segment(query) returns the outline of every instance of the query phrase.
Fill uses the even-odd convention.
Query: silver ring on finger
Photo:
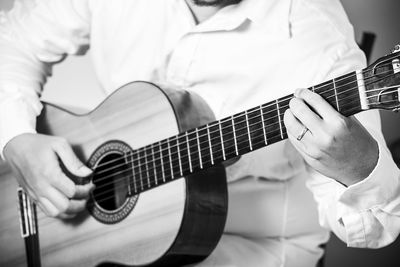
[[[303,126],[303,129],[301,133],[297,136],[297,140],[300,141],[301,141],[304,136],[309,130],[307,127]]]

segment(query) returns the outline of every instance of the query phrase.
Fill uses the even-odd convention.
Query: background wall
[[[43,99],[49,101],[61,104],[65,106],[74,106],[80,109],[91,109],[97,105],[105,96],[96,81],[90,62],[89,55],[85,57],[70,57],[62,64],[54,66],[54,74],[47,84]],[[372,61],[389,52],[394,45],[400,42],[400,0],[341,0],[355,28],[356,34],[356,39],[360,40],[362,33],[366,31],[375,33],[377,37],[371,57]],[[376,250],[348,249],[344,244],[333,237],[328,245],[325,261],[325,266],[329,267],[340,266],[400,266],[400,259],[395,261],[396,257],[400,250],[400,241],[384,249]],[[387,112],[382,112],[382,122],[384,134],[389,145],[400,138],[400,114],[396,114]],[[0,10],[7,10],[11,8],[14,0],[0,0]]]

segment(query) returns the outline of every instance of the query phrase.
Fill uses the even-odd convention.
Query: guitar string
[[[137,153],[126,153],[124,156],[126,160],[128,156],[135,154],[137,155],[136,159],[118,165],[114,165],[113,167],[102,170],[96,173],[97,175],[108,171],[112,169],[117,168],[122,165],[128,164],[134,161],[139,161],[137,162],[143,161],[143,157],[140,156],[140,152],[151,149],[149,146],[145,146],[136,150]],[[179,140],[186,138],[186,135],[181,136],[176,136],[174,141],[178,144],[174,145],[171,145],[170,148],[175,148],[180,150],[179,145]],[[210,132],[210,140],[217,139],[221,138],[219,136],[215,137],[211,137],[211,134],[219,133],[219,129],[218,131]],[[257,119],[262,116],[264,116],[270,112],[264,113],[263,111],[262,115],[258,115],[254,117],[251,117],[248,121],[253,119]],[[357,92],[340,100],[345,100],[358,95],[358,92]],[[155,154],[159,154],[168,150],[168,149],[161,149],[157,150]],[[184,140],[184,144],[191,141],[196,141],[200,138],[192,138],[194,139]],[[266,125],[270,127],[280,123],[279,121]],[[161,158],[156,155],[154,160],[150,160],[149,164],[150,163]],[[196,148],[197,142],[193,146],[189,145],[189,149]],[[268,120],[275,119],[279,116],[275,116],[267,119]],[[113,159],[112,161],[123,160],[121,157],[117,159]],[[283,106],[279,109],[284,109],[288,107],[288,105]],[[208,137],[208,133],[200,136],[201,137]],[[385,89],[379,88],[381,89],[373,89],[376,90],[385,90],[390,88],[383,88]],[[335,95],[325,98],[327,99],[335,97]],[[154,153],[150,153],[147,157],[154,155]],[[232,126],[230,125],[224,128],[231,128]],[[245,123],[245,121],[242,121],[237,124]],[[342,92],[343,94],[351,90],[349,90]],[[141,164],[140,167],[147,165],[145,164]],[[263,110],[257,110],[258,113]],[[199,142],[200,145],[205,142]],[[160,145],[156,145],[156,147],[160,147]],[[356,102],[360,99],[355,99]],[[345,107],[345,103],[342,107],[343,108]],[[208,143],[208,140],[204,141]],[[105,167],[105,164],[101,165]],[[238,129],[243,130],[244,128]],[[223,140],[226,141],[231,141],[229,140]],[[281,117],[284,114],[282,113]]]
[[[121,185],[123,186],[118,186],[111,190],[106,191],[102,192],[98,195],[95,196],[98,197],[101,195],[103,195],[107,192],[108,193],[113,192],[117,189],[125,187],[127,185]],[[109,196],[109,197],[98,199],[96,199],[96,202],[99,203],[103,202],[109,199],[114,198],[114,196]],[[260,144],[264,144],[264,142],[263,140],[255,143],[253,144],[256,146]],[[208,164],[211,163],[211,160],[206,160],[202,163],[204,164]],[[52,219],[45,215],[39,219],[47,218]],[[122,177],[124,178],[118,179],[121,180],[127,180],[127,177]],[[244,143],[248,143],[248,141],[240,141],[242,142],[238,144]],[[185,172],[189,170],[189,169],[185,168],[187,169],[182,170],[182,172]],[[146,182],[143,184],[145,188],[148,184]],[[280,137],[280,133],[276,135],[274,136],[276,137]],[[194,168],[196,168],[200,166],[201,165],[195,165]],[[392,86],[390,87],[386,87],[389,88],[393,88],[398,86]],[[367,98],[371,98],[376,96],[370,96]],[[178,159],[176,158],[172,161],[176,161]],[[285,129],[284,134],[286,134],[286,130]],[[246,134],[241,135],[244,136],[248,134]],[[160,172],[156,172],[157,175]],[[182,177],[180,177],[175,178],[178,179]],[[95,205],[93,204],[91,205],[89,205],[89,207],[93,205]],[[127,171],[128,170],[124,170],[123,172]],[[171,181],[175,180],[176,179],[172,179]],[[387,94],[389,93],[385,93],[383,94]],[[384,103],[386,102],[381,102]],[[151,179],[154,180],[156,179]]]
[[[218,121],[208,124],[208,128],[231,121],[233,119],[235,119],[235,115],[239,116],[243,116],[244,111],[229,117],[225,118],[219,121]],[[185,138],[185,135],[177,135],[160,141],[153,144],[157,144],[157,146],[160,146],[169,142],[175,138],[176,140],[181,138]],[[246,114],[250,115],[255,112],[259,112],[262,108],[264,109],[270,107],[272,107],[276,105],[275,101],[274,103],[268,104],[268,106],[261,107],[264,105],[260,105],[257,109],[257,107],[251,109],[256,109]],[[337,90],[343,87],[352,83],[358,82],[360,80],[355,80],[335,88],[327,90],[321,93],[324,94]],[[353,87],[349,89],[334,95],[328,96],[330,97],[334,97],[348,92],[357,88],[359,87],[357,86],[358,87]],[[107,164],[111,163],[115,160],[121,160],[119,159],[114,159],[107,162],[105,162],[96,166],[98,168]],[[129,156],[135,153],[139,153],[141,149],[137,149],[137,150],[126,153],[125,156]],[[289,100],[294,97],[291,95],[285,96],[281,101],[285,101]],[[263,113],[263,117],[269,113],[276,112],[276,110],[272,110],[265,113]],[[314,90],[320,89],[327,86],[328,85],[324,85]],[[199,128],[203,126],[200,126],[192,130],[197,129],[198,132]],[[218,130],[214,132],[210,132],[210,134],[213,133],[220,131]],[[342,80],[350,78],[351,77],[346,77],[348,78],[343,78]],[[270,118],[266,118],[268,119],[272,119],[276,117],[277,116]],[[280,109],[287,107],[285,105],[284,107],[280,107]],[[196,140],[196,138],[192,139],[188,141]],[[366,79],[370,79],[375,77],[370,77]],[[375,90],[370,90],[367,92],[371,92]],[[202,137],[206,136],[208,134],[204,134]],[[145,149],[147,147],[145,146],[141,148]],[[353,73],[349,73],[351,74],[346,74],[349,75],[353,75]],[[224,128],[228,128],[231,126],[228,126]],[[374,81],[374,83],[378,82],[379,81]],[[391,72],[391,70],[390,70],[386,72]],[[205,130],[206,128],[204,129],[200,129],[201,130]],[[191,133],[189,134],[193,134],[195,133]],[[382,89],[377,89],[380,90]],[[344,100],[346,99],[341,99]]]
[[[135,173],[135,175],[144,176],[146,173],[146,176],[144,180],[151,180],[152,182],[148,183],[144,181],[144,187],[148,186],[150,184],[154,184],[163,183],[163,179],[162,181],[161,178],[157,178],[157,177],[161,177],[159,170],[161,165],[160,165],[154,161],[152,165],[154,166],[151,166],[145,170],[138,172],[140,173]],[[179,158],[174,155],[171,161],[173,166],[176,168],[180,165],[188,166],[189,161],[186,161],[186,159],[189,159],[189,154],[184,154],[181,158],[180,162]],[[128,168],[117,172],[112,175],[108,175],[108,178],[117,175],[122,174],[125,172],[130,171],[135,169],[132,168]],[[263,141],[255,144],[253,140],[253,145],[258,145],[262,143],[266,143],[264,141],[264,136],[259,134],[258,138],[263,139]],[[274,133],[278,132],[277,134],[269,138],[272,139],[278,137],[280,137],[280,130],[275,130]],[[237,140],[241,137],[246,137],[247,140],[247,135],[249,134],[245,133],[243,134],[238,136]],[[101,185],[96,189],[99,189],[105,187],[110,184],[105,183],[107,184]],[[200,151],[208,151],[210,147],[204,147],[206,148],[201,148]],[[214,149],[213,154],[215,154],[222,151],[222,149],[218,150]],[[252,126],[256,125],[260,126],[260,122],[258,122],[251,125]],[[248,140],[242,141],[246,144],[250,144]],[[183,172],[187,172],[185,171],[191,170],[186,168],[181,171]],[[263,129],[259,127],[257,130],[261,132]],[[194,168],[195,168],[200,166],[195,164],[197,163],[194,163]],[[231,147],[230,147],[232,154],[234,149],[235,148]],[[136,184],[136,179],[132,177],[134,181]],[[177,161],[181,163],[177,165],[176,166]],[[151,178],[148,174],[149,173],[151,173]],[[104,180],[104,177],[99,178]],[[224,149],[225,152],[228,149]],[[211,158],[211,155],[209,155],[209,158]],[[162,159],[158,159],[159,162]],[[135,168],[139,169],[141,168],[137,167]],[[153,181],[157,180],[157,182],[153,182]],[[227,153],[230,154],[229,150]],[[180,175],[179,173],[178,176]]]
[[[97,182],[113,176],[124,172],[128,170],[134,170],[135,167],[141,170],[141,167],[146,166],[146,169],[137,173],[140,176],[145,176],[145,178],[148,178],[148,173],[154,173],[156,168],[161,166],[157,163],[162,159],[158,157],[153,160],[149,160],[148,164],[137,165],[133,168],[128,168],[127,170],[119,171],[115,173],[105,176],[101,177]],[[185,154],[181,158],[181,165],[187,163],[184,159],[189,158],[189,154]],[[171,161],[174,162],[179,161],[179,157],[176,157],[177,152],[174,152],[172,156],[173,160]],[[132,161],[118,165],[121,166],[126,165],[135,161],[140,162],[140,158]],[[202,154],[202,151],[208,151],[210,147],[206,147],[200,149],[200,154]],[[261,124],[260,122],[257,122],[248,126],[250,127]],[[381,88],[380,90],[393,88],[398,86],[392,86],[390,87]],[[248,133],[244,133],[237,138],[248,136]],[[239,129],[238,131],[247,129],[247,126]],[[223,150],[213,150],[213,154]],[[229,142],[235,139],[227,139],[224,141]],[[208,139],[204,142],[200,142],[200,144],[208,143]],[[267,134],[280,131],[276,130],[271,132],[267,132]],[[211,140],[215,139],[219,139],[219,137],[209,139]],[[100,188],[108,185],[106,184],[99,187]],[[369,96],[368,98],[376,97],[374,96]],[[246,123],[242,122],[238,125]],[[160,151],[156,151],[157,155]],[[165,159],[165,155],[161,158]],[[147,156],[152,158],[152,155]],[[155,175],[159,174],[156,171]],[[256,129],[260,131],[263,129]],[[273,136],[268,138],[275,138]],[[354,101],[358,101],[356,98]],[[350,101],[346,104],[351,103]],[[253,117],[249,120],[254,119]],[[212,148],[216,146],[211,146]],[[175,167],[177,165],[173,164]],[[179,149],[179,147],[176,148]]]
[[[392,88],[397,86],[391,86],[393,87],[389,87],[377,89],[374,90],[381,90],[379,91],[385,90],[389,88]],[[146,172],[152,172],[150,171],[154,169],[147,169]],[[369,96],[371,97],[366,97],[368,98],[375,97],[377,96]],[[347,91],[350,91],[348,90],[345,91],[340,93],[343,93]],[[391,74],[393,75],[397,74],[395,73]],[[350,82],[352,83],[356,82],[354,81]],[[374,81],[375,84],[378,81]],[[387,78],[388,77],[385,77],[381,79]],[[336,89],[340,88],[341,87],[337,87]],[[350,74],[348,75],[352,75],[354,74]],[[371,90],[367,92],[373,91]],[[142,173],[143,174],[145,171],[142,172]],[[246,135],[245,133],[243,136]],[[351,77],[346,77],[349,78]],[[253,119],[255,118],[250,118]],[[390,70],[389,72],[391,72]],[[320,88],[322,88],[321,86]],[[355,88],[357,88],[356,86]],[[325,91],[324,93],[326,93]],[[330,97],[332,97],[331,95]],[[348,96],[347,98],[349,98]],[[255,110],[254,112],[256,112]],[[277,117],[276,115],[275,117]],[[243,123],[242,121],[241,123]],[[157,152],[159,152],[158,150]],[[159,160],[158,158],[157,160]],[[382,76],[382,73],[381,74]],[[179,147],[178,148],[179,150]]]
[[[134,170],[135,167],[139,169],[140,171],[138,174],[140,176],[145,176],[146,178],[149,176],[148,173],[153,173],[156,168],[161,166],[157,163],[161,160],[161,157],[156,156],[153,160],[149,159],[148,164],[141,164],[137,165],[133,168],[129,168],[128,170]],[[104,176],[97,180],[97,182],[113,176],[124,171],[120,171]],[[183,153],[184,154],[181,158],[182,164],[187,163],[184,159],[189,158],[189,154]],[[179,157],[175,157],[178,152],[173,152],[171,155],[173,159],[172,162],[179,160]],[[141,159],[138,159],[118,165],[119,167],[136,161],[136,162],[140,163]],[[209,146],[200,149],[200,154],[204,154],[203,150],[204,151],[209,151]],[[258,121],[249,125],[249,128],[255,125],[259,125],[262,124]],[[241,137],[248,137],[248,132],[238,136],[237,139]],[[266,132],[267,138],[269,133],[279,132],[279,129],[278,129],[271,132],[269,131]],[[202,144],[208,143],[208,139],[204,142],[200,142],[200,148]],[[238,131],[247,129],[247,125],[246,127],[239,128]],[[219,139],[219,137],[213,137],[209,140],[211,141],[214,139]],[[226,142],[229,142],[235,139],[225,139]],[[145,166],[146,168],[145,170],[141,171],[141,167]],[[213,154],[220,151],[213,150]],[[162,160],[166,158],[166,156],[162,156]],[[386,89],[392,88],[394,87],[386,87]],[[159,154],[159,151],[156,151],[156,154]],[[147,157],[153,157],[151,154]],[[246,122],[242,122],[239,124],[243,124]],[[260,131],[263,129],[256,129]],[[268,138],[275,138],[273,136]],[[211,148],[216,146],[214,144]],[[115,168],[109,168],[110,170]],[[103,185],[107,187],[107,184]],[[253,117],[249,120],[254,119]],[[353,101],[358,101],[357,99]],[[194,147],[198,145],[196,144]],[[179,149],[179,147],[176,148]],[[374,97],[376,96],[371,96]],[[347,102],[350,103],[352,102]],[[270,126],[272,125],[267,125]],[[175,164],[174,165],[176,168]]]
[[[147,169],[147,172],[151,171],[151,169]],[[146,181],[144,185],[146,186],[146,184],[147,186]],[[143,170],[142,175],[144,172]],[[381,88],[380,90],[382,90]],[[374,95],[373,97],[375,97]],[[175,161],[176,161],[176,160],[175,159]]]
[[[122,186],[117,186],[113,189],[101,192],[100,194],[96,195],[96,202],[99,203],[100,203],[109,199],[113,198],[115,196],[109,196],[105,198],[100,198],[99,200],[99,197],[108,193],[110,193],[120,188],[123,188],[127,185],[120,185]],[[256,146],[265,142],[264,141],[258,142],[254,143],[255,147]],[[125,180],[128,178],[126,177],[122,177],[119,179],[115,181],[121,180]],[[146,181],[143,185],[144,189],[145,188],[149,185],[148,184]],[[203,164],[207,164],[211,162],[212,161],[207,160],[203,162],[205,163]],[[277,134],[273,137],[270,138],[279,137],[280,137],[280,134],[281,133]],[[194,164],[194,168],[200,167],[199,166],[199,164]],[[188,171],[188,168],[184,168],[183,171],[184,172]],[[241,141],[243,142],[239,142],[239,144],[246,143],[246,141]],[[216,154],[217,153],[223,150],[216,150]],[[178,159],[176,158],[175,158],[171,161],[175,161]],[[127,171],[129,170],[124,170],[121,174]],[[162,183],[160,179],[157,180],[161,183]],[[157,171],[157,175],[161,173]],[[286,131],[284,131],[284,134],[286,134]],[[245,136],[245,134],[244,134],[241,136]],[[42,217],[47,217],[46,215]],[[110,184],[114,183],[112,182],[113,183],[108,183]],[[187,158],[186,155],[185,158]],[[100,187],[96,188],[99,189],[99,188]],[[153,178],[152,181],[154,180]]]

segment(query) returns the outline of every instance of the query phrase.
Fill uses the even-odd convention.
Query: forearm
[[[8,14],[1,14],[0,21],[0,153],[2,154],[5,145],[14,137],[22,133],[35,132],[35,118],[40,113],[41,107],[39,97],[47,76],[51,74],[51,65],[63,59],[66,54],[78,54],[83,46],[87,46],[89,42],[89,13],[88,1],[62,0],[44,0],[40,1],[28,1],[21,3],[17,1],[14,8]]]

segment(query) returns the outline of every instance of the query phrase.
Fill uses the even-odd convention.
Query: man
[[[95,69],[101,85],[108,94],[125,83],[137,80],[147,80],[164,87],[193,91],[203,97],[214,111],[218,119],[291,93],[294,88],[306,87],[365,66],[365,59],[353,40],[353,32],[339,1],[293,0],[225,0],[150,0],[39,0],[16,5],[13,11],[2,18],[0,41],[0,124],[0,143],[5,159],[10,163],[19,182],[48,215],[64,218],[72,216],[83,209],[92,185],[76,186],[61,171],[58,162],[59,157],[73,174],[85,176],[91,172],[76,157],[67,143],[56,137],[35,134],[35,117],[40,113],[41,105],[37,97],[52,63],[60,61],[66,54],[77,54],[89,44]],[[328,240],[328,230],[319,227],[318,218],[322,226],[333,231],[350,246],[367,247],[380,247],[392,242],[399,232],[399,172],[386,149],[380,129],[378,112],[370,111],[352,118],[344,118],[317,95],[307,90],[297,90],[284,119],[290,139],[243,156],[241,160],[227,169],[229,185],[229,210],[225,234],[215,250],[200,266],[314,266],[323,252],[319,246]],[[317,203],[305,185],[307,181]]]

